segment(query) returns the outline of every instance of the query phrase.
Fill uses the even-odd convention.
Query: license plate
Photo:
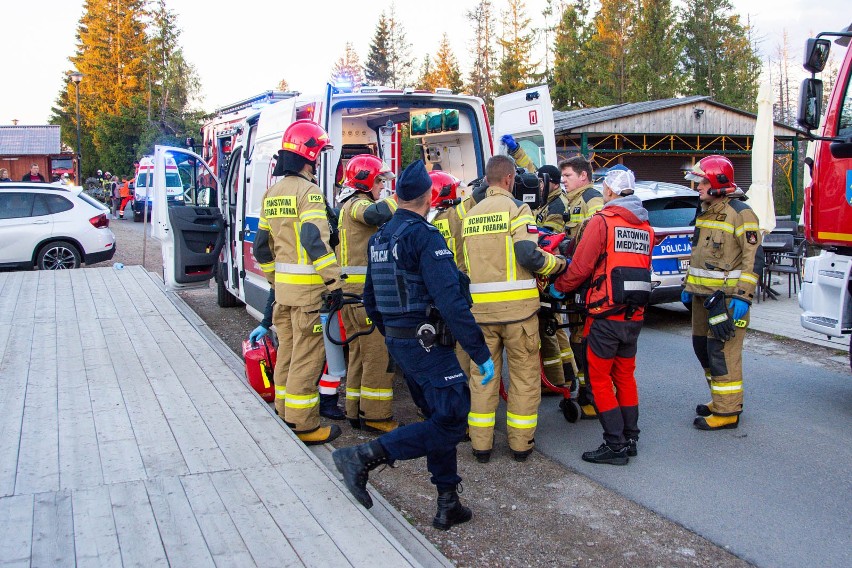
[[[686,258],[688,259],[679,259],[679,270],[682,272],[687,272],[689,268],[690,264],[690,259]]]

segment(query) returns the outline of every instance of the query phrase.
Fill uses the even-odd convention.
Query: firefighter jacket
[[[698,212],[695,223],[690,264],[686,280],[685,291],[698,295],[711,295],[718,290],[724,291],[725,295],[739,298],[751,304],[758,280],[754,267],[756,250],[760,243],[758,220],[752,209],[741,200],[724,197]]]
[[[566,206],[566,211],[568,218],[564,223],[564,230],[569,238],[575,237],[580,230],[581,225],[598,211],[602,209],[604,204],[601,193],[590,184],[577,189],[566,194],[567,205]]]
[[[515,160],[516,166],[524,169],[530,173],[536,173],[537,167],[530,157],[527,154],[519,144],[518,147],[513,151],[509,151],[510,156]]]
[[[547,197],[545,204],[534,212],[536,223],[539,227],[544,227],[550,229],[556,233],[564,232],[566,223],[569,219],[569,216],[563,214],[570,210],[567,196],[560,187],[550,192]]]
[[[528,205],[516,199],[505,189],[493,186],[487,189],[485,197],[469,210],[463,221],[463,253],[471,283],[470,289],[474,304],[471,310],[480,324],[517,322],[526,319],[539,310],[539,292],[534,274],[545,276],[560,274],[565,268],[565,260],[544,251],[537,244],[538,230]]]
[[[555,287],[559,292],[570,292],[588,282],[589,287],[586,296],[586,304],[589,316],[596,318],[641,320],[651,292],[651,262],[654,238],[654,233],[648,221],[648,214],[637,196],[627,196],[612,200],[588,222],[567,271],[556,280]]]
[[[340,270],[335,253],[328,246],[330,228],[324,199],[317,185],[302,175],[289,174],[266,191],[263,198],[263,207],[253,248],[254,255],[270,283],[274,283],[277,303],[288,306],[319,306],[323,291],[341,289]]]
[[[341,208],[338,219],[339,241],[337,256],[341,269],[341,278],[344,292],[361,294],[366,280],[368,242],[379,226],[387,222],[392,216],[397,207],[396,201],[391,198],[375,202],[371,195],[359,192],[347,199]]]

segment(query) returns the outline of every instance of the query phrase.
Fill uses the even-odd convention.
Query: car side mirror
[[[826,65],[830,52],[831,45],[829,40],[824,38],[815,39],[810,37],[806,43],[803,65],[806,70],[814,74],[822,71]]]
[[[800,91],[799,97],[798,124],[808,131],[818,129],[822,112],[823,86],[823,81],[812,78],[808,78],[803,81]]]

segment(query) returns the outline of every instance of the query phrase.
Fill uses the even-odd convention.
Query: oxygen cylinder
[[[346,376],[346,363],[343,346],[334,344],[329,338],[329,335],[337,341],[341,341],[339,318],[339,312],[333,312],[329,318],[329,312],[320,309],[320,317],[323,329],[323,338],[328,368],[327,374],[339,377]]]

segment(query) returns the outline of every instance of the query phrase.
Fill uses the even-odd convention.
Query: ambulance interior
[[[428,170],[442,170],[462,180],[462,188],[485,173],[481,133],[486,125],[479,125],[476,114],[472,108],[463,104],[436,106],[415,105],[407,101],[373,101],[368,104],[335,105],[329,121],[329,132],[334,149],[330,154],[327,183],[332,175],[335,188],[335,197],[339,193],[347,161],[357,154],[369,153],[378,156],[398,174],[412,160],[411,153],[403,148],[402,139],[406,128],[417,149],[417,157],[423,159]]]

